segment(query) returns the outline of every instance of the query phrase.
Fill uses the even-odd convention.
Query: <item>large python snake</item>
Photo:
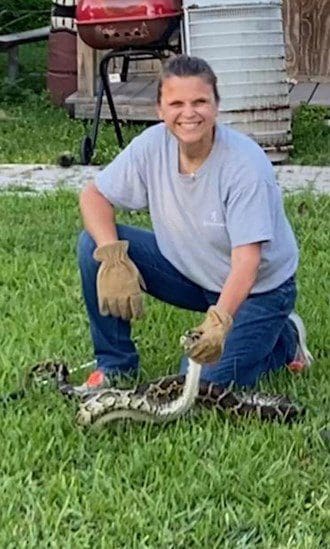
[[[83,392],[70,383],[68,367],[63,363],[50,361],[37,364],[30,370],[29,375],[30,382],[42,383],[51,380],[55,382],[56,387],[63,396],[78,398],[79,407],[76,417],[77,424],[85,426],[99,426],[117,419],[129,418],[138,421],[145,421],[162,423],[171,421],[183,415],[196,404],[215,409],[222,412],[227,410],[237,416],[256,415],[259,419],[278,420],[289,423],[304,414],[304,408],[283,395],[270,395],[265,393],[237,391],[212,383],[199,380],[201,365],[189,359],[189,367],[186,376],[180,375],[166,376],[150,382],[139,385],[132,389],[124,389],[110,388],[99,390],[93,393]]]

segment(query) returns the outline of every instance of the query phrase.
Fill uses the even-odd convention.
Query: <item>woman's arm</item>
[[[224,310],[233,317],[236,313],[240,306],[249,294],[256,279],[261,258],[261,243],[255,243],[241,246],[239,246],[233,249],[231,255],[231,270],[224,285],[217,304],[219,308]]]
[[[118,240],[118,238],[115,221],[115,210],[113,206],[97,189],[93,183],[89,183],[82,192],[80,196],[80,207],[85,229],[91,235],[98,247]]]

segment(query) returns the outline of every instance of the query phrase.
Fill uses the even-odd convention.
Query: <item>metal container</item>
[[[51,100],[56,106],[64,106],[66,98],[77,90],[77,41],[75,21],[76,0],[52,0],[51,7],[51,29],[48,41],[47,52],[47,70],[46,81]]]
[[[51,30],[48,41],[47,72],[46,78],[47,84],[47,89],[49,92],[52,103],[58,106],[63,106],[65,103],[65,99],[77,90],[77,59],[76,36],[72,31],[64,30]]]
[[[125,47],[141,47],[165,43],[173,32],[179,25],[181,13],[181,0],[80,0],[77,5],[76,16],[76,21],[79,34],[82,40],[92,47],[99,49],[117,49]]]
[[[75,22],[76,0],[52,0],[51,7],[51,31],[61,31],[65,30],[73,32],[77,31]]]
[[[285,160],[291,142],[290,123],[289,92],[285,67],[285,50],[281,4],[279,0],[203,0],[194,2],[183,0],[184,18],[184,49],[190,55],[204,58],[210,65],[217,76],[219,85],[221,120],[250,135],[266,150],[274,160]]]

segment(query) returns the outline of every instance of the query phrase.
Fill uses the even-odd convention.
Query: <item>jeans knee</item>
[[[80,234],[78,238],[77,247],[77,252],[79,265],[82,270],[88,267],[88,265],[96,263],[93,257],[93,253],[95,249],[96,245],[94,241],[87,231],[83,230]]]

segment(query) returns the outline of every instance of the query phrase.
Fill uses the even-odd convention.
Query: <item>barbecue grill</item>
[[[97,49],[108,50],[101,60],[99,68],[101,80],[99,86],[91,136],[87,135],[82,142],[81,153],[81,160],[83,164],[89,164],[95,148],[103,96],[105,92],[114,125],[117,138],[120,148],[124,146],[123,139],[111,92],[108,71],[109,62],[114,57],[122,57],[123,61],[121,73],[121,82],[127,81],[129,61],[138,59],[163,58],[172,50],[176,53],[180,52],[179,35],[179,28],[181,17],[181,0],[80,0],[77,5],[76,12],[76,19],[77,29],[81,39],[91,47]]]
[[[76,16],[78,30],[81,38],[94,49],[114,49],[131,46],[138,47],[155,44],[164,44],[178,22],[181,12],[181,0],[82,0],[78,3]]]

